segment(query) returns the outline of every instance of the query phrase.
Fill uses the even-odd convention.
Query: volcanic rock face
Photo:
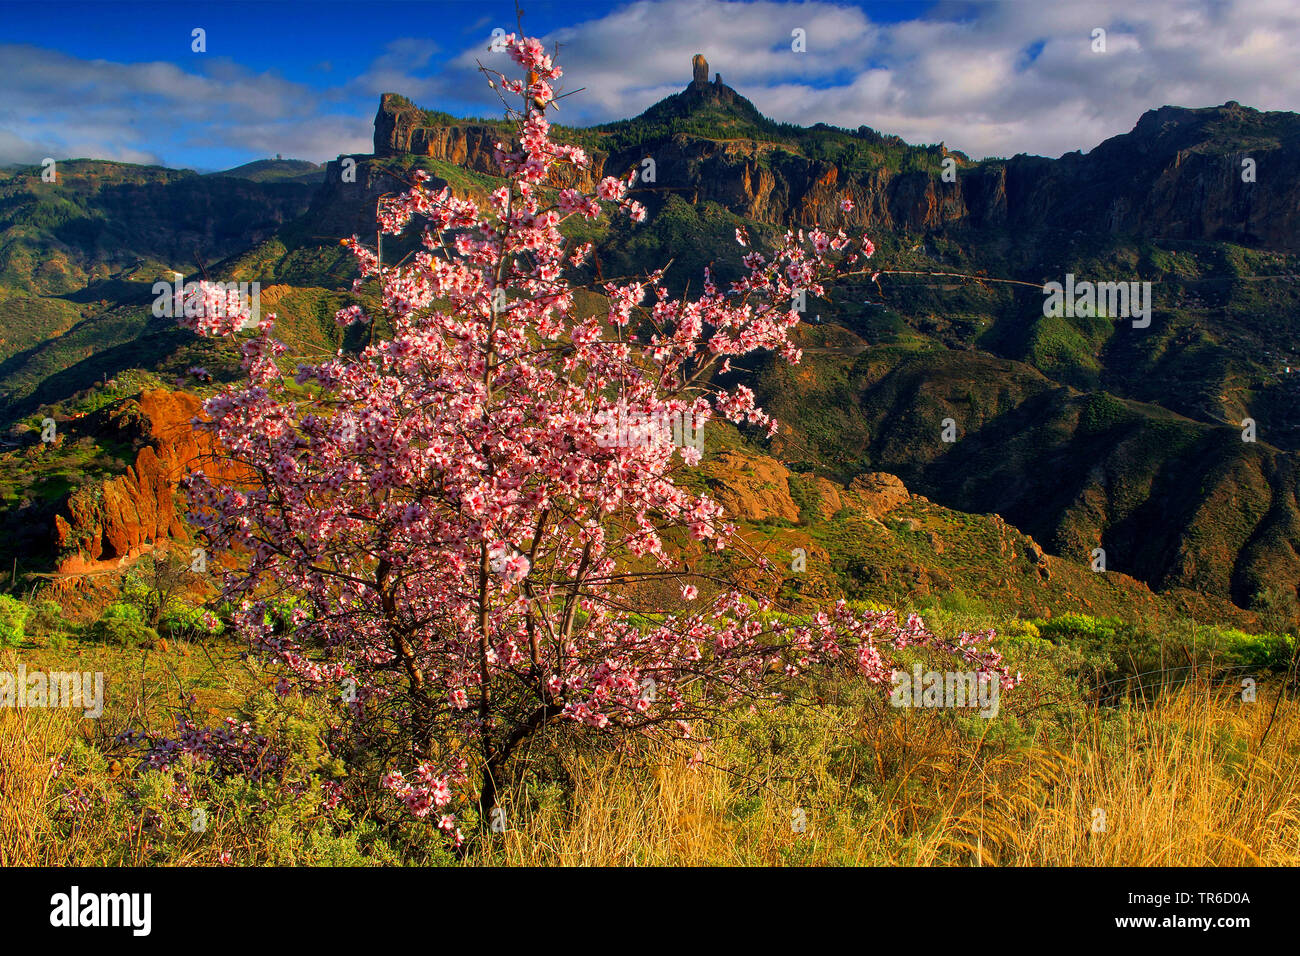
[[[160,538],[187,540],[188,534],[176,501],[177,484],[201,462],[205,472],[219,477],[222,471],[211,459],[212,445],[206,433],[196,432],[190,422],[200,411],[200,399],[185,393],[156,390],[143,392],[114,411],[108,424],[122,433],[142,438],[146,443],[124,475],[77,494],[68,501],[65,513],[55,518],[57,546],[63,557],[58,566],[59,573],[71,574],[116,567],[149,550]]]
[[[705,458],[702,468],[709,479],[711,491],[730,517],[752,522],[781,519],[794,523],[801,519],[800,507],[796,503],[791,491],[792,472],[778,461],[766,455],[730,450],[724,450]],[[823,521],[844,508],[852,508],[878,520],[910,501],[913,497],[900,478],[888,473],[874,472],[856,476],[847,488],[820,477],[805,474],[801,480],[811,482],[813,499]]]
[[[706,472],[714,479],[714,493],[728,515],[748,521],[759,521],[774,518],[780,518],[793,522],[799,520],[799,509],[791,497],[789,486],[790,471],[778,462],[765,456],[748,455],[731,451],[722,451],[707,462]]]
[[[891,474],[880,472],[874,472],[856,476],[852,481],[848,490],[852,495],[856,495],[864,511],[878,519],[909,501],[912,496],[901,479]]]

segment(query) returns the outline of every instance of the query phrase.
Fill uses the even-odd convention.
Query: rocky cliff
[[[634,119],[587,131],[595,142],[609,141],[608,157],[598,151],[589,176],[566,178],[588,187],[603,174],[624,175],[650,157],[658,169],[652,193],[677,192],[694,201],[713,201],[746,218],[777,224],[843,226],[857,229],[925,232],[963,225],[1055,228],[1171,239],[1222,239],[1286,250],[1300,249],[1300,179],[1287,173],[1287,158],[1300,143],[1300,118],[1293,113],[1256,111],[1233,102],[1207,109],[1164,107],[1144,113],[1132,131],[1108,140],[1086,155],[1074,152],[1055,160],[1025,155],[976,163],[939,145],[916,148],[862,126],[856,131],[817,127],[801,132],[771,122],[717,75],[709,82],[707,60],[696,54],[689,86]],[[502,136],[499,126],[439,121],[401,96],[384,93],[375,122],[376,156],[425,155],[480,173],[494,174],[493,144]],[[698,135],[702,123],[736,132]],[[839,160],[825,158],[821,143],[832,140]],[[842,198],[852,198],[855,209],[845,215],[837,206]],[[626,132],[635,126],[642,131],[628,145]]]
[[[740,216],[776,224],[840,226],[871,231],[927,232],[956,227],[1042,227],[1167,239],[1217,239],[1283,250],[1300,250],[1300,179],[1286,173],[1286,156],[1300,141],[1300,117],[1287,113],[1263,113],[1233,104],[1198,111],[1168,107],[1146,113],[1132,132],[1110,139],[1085,156],[1074,152],[1056,160],[1027,156],[975,163],[941,146],[905,152],[907,170],[883,164],[861,169],[811,157],[789,145],[754,139],[719,140],[680,133],[612,155],[607,165],[612,174],[623,174],[649,155],[657,161],[659,183],[669,183],[696,201],[715,201]],[[702,89],[692,84],[683,101],[712,104],[736,102],[710,85]],[[855,210],[845,214],[837,208],[842,197],[853,199]],[[1225,126],[1244,131],[1232,140],[1222,136]],[[950,159],[951,181],[944,181],[943,168]]]
[[[190,422],[200,411],[199,399],[189,394],[158,389],[145,392],[105,411],[100,429],[143,443],[132,466],[122,476],[85,488],[72,495],[55,521],[55,531],[60,558],[57,571],[67,575],[115,567],[149,550],[161,539],[187,540],[188,532],[176,499],[178,484],[201,460],[208,474],[220,474],[211,460],[212,446],[206,434],[195,431]]]
[[[465,122],[438,123],[424,110],[398,94],[384,93],[374,123],[374,156],[379,157],[398,157],[407,155],[432,158],[479,174],[499,175],[499,167],[495,157],[495,144],[510,136],[510,129],[503,124]],[[553,171],[549,181],[552,186],[578,186],[590,190],[604,174],[605,153],[598,150],[589,150],[592,162],[588,169],[581,171],[563,163]]]
[[[1020,155],[1006,162],[986,163],[965,179],[964,202],[975,225],[1006,223],[1020,225],[1048,223],[1082,231],[1170,239],[1216,239],[1287,250],[1300,249],[1300,180],[1288,171],[1288,158],[1300,144],[1300,116],[1286,112],[1262,112],[1230,102],[1218,107],[1189,109],[1167,106],[1144,113],[1132,131],[1107,140],[1087,154],[1070,153],[1056,161]]]

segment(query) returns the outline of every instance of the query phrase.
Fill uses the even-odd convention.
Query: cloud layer
[[[331,158],[341,152],[368,150],[372,141],[368,117],[337,115],[328,96],[271,72],[258,73],[228,59],[214,58],[203,61],[203,72],[188,71],[171,62],[119,63],[102,59],[88,60],[29,45],[0,44],[0,164],[41,162],[42,157],[107,159],[126,162],[183,165],[173,155],[203,155],[256,158],[280,152],[306,157]]]
[[[1300,15],[1293,0],[1100,0],[1086,4],[1020,2],[939,4],[913,19],[884,22],[859,7],[823,2],[636,0],[594,17],[581,4],[573,10],[589,18],[555,30],[544,39],[559,46],[567,90],[585,88],[562,103],[565,123],[590,123],[631,116],[689,82],[691,54],[703,52],[716,72],[773,118],[806,124],[867,125],[917,143],[943,142],[977,157],[1025,152],[1052,155],[1092,146],[1132,127],[1143,111],[1163,105],[1208,106],[1232,100],[1263,109],[1300,110],[1300,77],[1291,52],[1300,48]],[[77,156],[198,166],[177,157],[209,156],[208,169],[278,153],[319,161],[370,148],[370,125],[378,92],[401,91],[428,107],[494,114],[499,105],[475,68],[478,61],[504,66],[506,57],[487,53],[491,19],[486,17],[473,45],[451,48],[452,39],[395,38],[355,77],[322,70],[332,86],[309,86],[226,59],[205,59],[200,67],[169,62],[121,63],[26,45],[0,45],[0,164]],[[792,51],[792,30],[806,36],[806,53]],[[1105,52],[1094,51],[1093,31],[1105,29]]]

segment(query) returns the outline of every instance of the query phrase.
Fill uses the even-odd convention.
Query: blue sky
[[[874,127],[919,143],[940,142],[979,156],[1025,152],[1058,155],[1130,129],[1144,110],[1164,105],[1210,106],[1232,99],[1258,108],[1300,110],[1300,77],[1292,52],[1300,47],[1300,13],[1294,0],[1107,0],[1084,3],[1020,0],[992,3],[844,3],[767,0],[642,0],[621,2],[525,2],[525,29],[559,45],[566,89],[586,88],[563,102],[562,122],[591,123],[633,115],[689,82],[691,53],[704,52],[713,70],[776,120]],[[324,161],[341,153],[368,151],[378,94],[391,89],[424,105],[460,115],[490,115],[494,101],[473,63],[505,60],[488,52],[491,30],[514,28],[514,3],[323,0],[301,4],[249,1],[216,3],[0,3],[0,164],[85,156],[213,170],[273,155]],[[806,31],[806,53],[790,49],[794,29]],[[205,30],[206,52],[192,51],[192,29]],[[1095,49],[1094,30],[1106,30],[1105,50]]]

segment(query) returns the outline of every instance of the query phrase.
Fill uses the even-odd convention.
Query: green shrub
[[[294,596],[268,600],[269,609],[264,618],[265,623],[275,628],[277,633],[285,633],[294,630],[293,615],[295,610],[306,603]]]
[[[100,619],[91,626],[89,633],[92,638],[107,644],[126,647],[136,647],[158,641],[159,635],[154,629],[144,624],[140,610],[133,605],[118,602],[111,605],[104,611]]]
[[[1033,621],[1016,618],[1008,621],[997,630],[1000,637],[1013,642],[1031,642],[1045,640],[1040,630]]]
[[[44,599],[34,603],[31,608],[31,615],[27,623],[27,632],[28,640],[44,647],[60,650],[66,647],[70,625],[63,615],[63,607],[55,601]]]
[[[33,609],[34,613],[32,621],[33,626],[46,634],[65,630],[66,622],[63,616],[63,607],[56,602],[46,599],[38,602]]]
[[[1295,647],[1295,639],[1291,636],[1266,633],[1260,634],[1250,634],[1234,629],[1224,629],[1218,633],[1219,646],[1234,663],[1246,668],[1262,668],[1285,669],[1291,661]]]
[[[25,633],[25,625],[31,613],[31,608],[23,602],[8,595],[0,595],[0,645],[16,645],[23,640]]]
[[[189,639],[202,638],[218,635],[224,631],[224,626],[217,617],[203,608],[178,603],[164,611],[160,620],[160,630],[167,636]]]
[[[860,614],[866,612],[886,612],[895,609],[883,604],[870,600],[855,600],[848,602],[853,611]],[[900,616],[905,616],[900,612]]]
[[[126,621],[133,623],[143,623],[142,611],[135,605],[122,602],[117,602],[108,606],[102,614],[101,619]]]
[[[1031,622],[1037,629],[1040,636],[1056,643],[1063,639],[1081,639],[1091,643],[1108,643],[1113,642],[1125,626],[1120,620],[1111,618],[1095,618],[1085,614],[1069,613],[1052,618],[1040,619]]]

